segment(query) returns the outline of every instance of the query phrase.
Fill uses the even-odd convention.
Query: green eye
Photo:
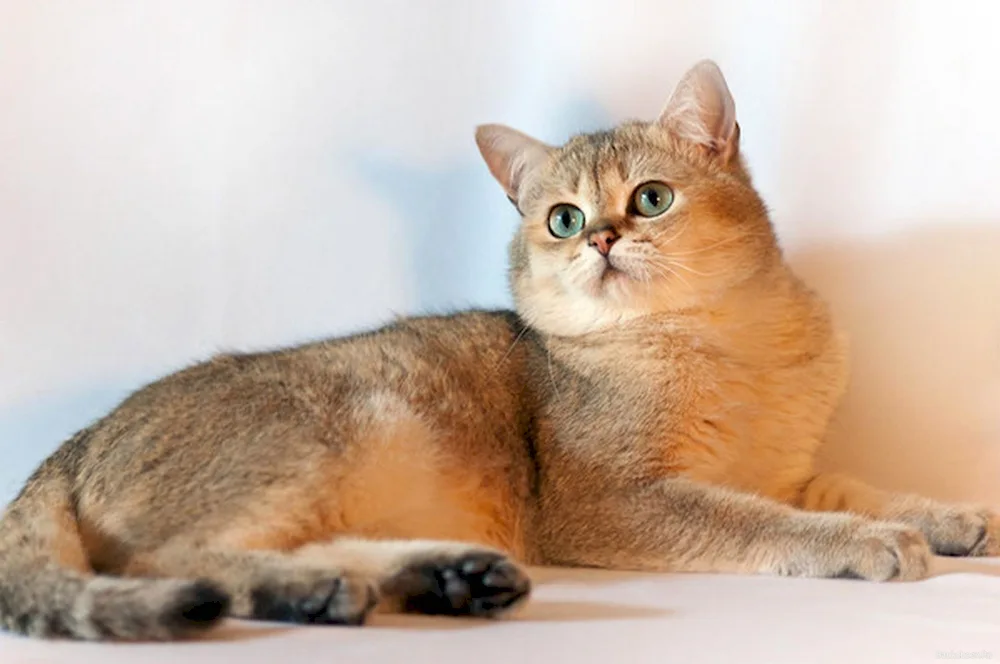
[[[643,217],[653,217],[661,215],[669,209],[674,199],[673,191],[667,184],[660,182],[649,182],[638,186],[633,195],[633,205],[636,212]]]
[[[553,236],[562,239],[568,238],[579,233],[583,228],[585,224],[585,217],[583,212],[577,207],[567,204],[562,204],[554,207],[551,211],[549,216],[548,225],[549,229]]]

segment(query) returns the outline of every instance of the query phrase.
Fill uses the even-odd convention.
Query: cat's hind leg
[[[341,566],[297,559],[292,555],[280,552],[215,548],[176,544],[147,555],[138,556],[125,568],[126,575],[134,576],[175,577],[210,581],[230,595],[230,613],[231,617],[295,623],[360,625],[378,602],[375,580]]]
[[[343,537],[324,543],[310,544],[291,552],[211,548],[179,543],[151,554],[137,557],[126,569],[127,575],[204,579],[225,590],[231,598],[231,617],[296,623],[361,625],[376,606],[383,612],[403,612],[457,616],[497,617],[520,605],[529,595],[531,583],[521,567],[499,551],[477,545],[433,540],[371,540]]]
[[[954,556],[1000,556],[1000,516],[985,508],[973,505],[949,504],[915,495],[884,491],[847,476],[834,473],[822,473],[811,479],[802,492],[800,507],[814,511],[844,511],[908,525],[921,531],[936,554]]]
[[[429,540],[372,540],[344,537],[325,543],[310,544],[294,553],[295,558],[313,565],[340,567],[376,580],[380,600],[378,610],[382,612],[400,612],[460,616],[497,617],[522,604],[530,594],[531,584],[527,575],[517,563],[499,551],[478,545],[456,542]]]

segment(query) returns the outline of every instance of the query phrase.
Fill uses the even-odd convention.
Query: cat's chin
[[[604,264],[592,279],[590,284],[591,296],[602,298],[610,298],[614,300],[620,300],[629,296],[631,287],[638,281],[634,275],[630,274],[626,266],[618,265],[609,262]]]
[[[612,265],[608,265],[599,278],[602,285],[606,287],[612,284],[616,284],[625,281],[631,281],[632,277],[625,271]]]

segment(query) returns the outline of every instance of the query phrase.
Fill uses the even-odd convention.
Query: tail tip
[[[230,605],[230,598],[228,594],[212,583],[207,581],[196,581],[178,595],[170,613],[177,627],[183,630],[203,630],[212,627],[223,619],[229,611]]]

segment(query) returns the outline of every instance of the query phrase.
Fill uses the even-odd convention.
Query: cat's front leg
[[[802,493],[800,506],[807,510],[826,511],[844,511],[909,525],[920,530],[928,540],[934,552],[940,555],[961,556],[1000,556],[1000,515],[982,506],[945,503],[915,495],[883,491],[844,475],[825,472],[816,476],[807,484]]]
[[[913,528],[847,514],[805,512],[774,501],[682,479],[666,479],[636,487],[572,492],[545,501],[540,536],[546,563],[637,570],[662,571],[759,573],[794,576],[858,578],[876,581],[920,579],[927,575],[931,552],[922,534]]]

